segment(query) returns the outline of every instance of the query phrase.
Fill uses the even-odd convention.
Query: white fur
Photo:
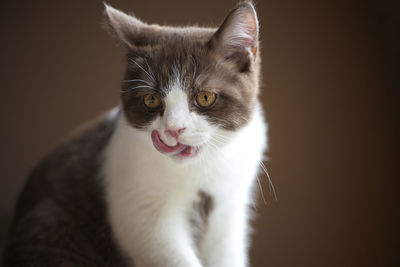
[[[117,241],[123,250],[134,260],[137,267],[151,266],[158,267],[247,267],[248,206],[251,201],[251,190],[266,144],[266,129],[261,110],[258,106],[251,119],[246,126],[235,132],[228,132],[210,124],[201,115],[188,111],[187,96],[179,87],[179,83],[174,83],[169,94],[165,100],[166,105],[165,116],[157,119],[145,130],[135,129],[129,125],[122,112],[119,115],[116,129],[107,150],[104,170],[111,227]],[[210,217],[208,230],[199,247],[195,245],[191,235],[190,225],[187,217],[199,190],[203,190],[213,197],[215,205]],[[175,142],[164,133],[166,127],[186,127],[185,131],[178,139],[181,143],[201,146],[200,153],[192,159],[176,160],[157,151],[152,144],[150,133],[155,129],[159,131],[162,141],[173,146]]]

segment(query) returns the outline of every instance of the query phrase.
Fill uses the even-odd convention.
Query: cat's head
[[[251,119],[257,105],[260,56],[257,52],[259,46],[258,37],[259,28],[256,13],[252,3],[244,2],[237,5],[228,15],[219,28],[186,27],[182,28],[146,24],[135,17],[124,13],[106,5],[105,12],[107,25],[115,37],[125,49],[128,65],[121,92],[122,105],[124,114],[131,126],[146,132],[159,152],[180,159],[194,158],[198,153],[212,147],[219,147],[227,144],[231,135],[246,125]]]

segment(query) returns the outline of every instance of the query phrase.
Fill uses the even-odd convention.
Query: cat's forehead
[[[211,35],[194,38],[196,37],[182,33],[169,33],[166,37],[162,37],[156,40],[158,41],[147,47],[138,53],[133,50],[131,54],[134,56],[147,58],[155,67],[166,68],[176,68],[187,69],[191,67],[194,62],[199,65],[206,64],[210,59],[208,54],[207,43]]]
[[[139,78],[147,81],[152,84],[155,88],[168,88],[173,83],[179,80],[181,84],[187,87],[193,87],[196,81],[201,81],[207,68],[211,68],[214,62],[206,50],[205,44],[197,42],[172,40],[161,45],[157,45],[147,48],[139,53],[134,51],[128,55],[128,79]],[[197,77],[201,74],[201,77]]]
[[[162,26],[157,27],[157,31],[154,30],[154,25],[146,33],[142,45],[131,47],[131,54],[146,54],[156,58],[179,58],[189,53],[194,54],[202,53],[212,37],[216,30],[212,28],[187,27],[183,28],[166,26],[160,27]]]

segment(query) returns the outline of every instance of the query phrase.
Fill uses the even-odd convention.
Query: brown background
[[[277,191],[278,202],[269,194],[265,176],[263,183],[267,204],[259,203],[251,254],[252,266],[396,266],[399,243],[397,236],[398,221],[396,217],[398,185],[397,115],[399,98],[398,83],[399,13],[394,1],[259,1],[257,5],[261,27],[263,66],[263,88],[262,98],[270,128],[270,144],[268,168]],[[77,126],[118,103],[118,91],[124,68],[123,54],[100,26],[102,7],[101,1],[50,1],[2,1],[0,5],[1,40],[0,131],[0,245],[4,241],[16,197],[29,171],[39,159],[57,145],[61,138]],[[163,24],[184,25],[188,24],[217,25],[236,1],[206,0],[202,1],[110,0],[110,4],[126,11],[132,11],[145,21]]]

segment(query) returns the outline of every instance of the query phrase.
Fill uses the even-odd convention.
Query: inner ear
[[[254,61],[257,55],[259,27],[256,13],[253,5],[249,2],[245,2],[237,5],[227,16],[210,41],[211,45],[224,60],[229,60],[235,62],[238,66],[239,71],[244,72],[248,71],[252,62]]]

